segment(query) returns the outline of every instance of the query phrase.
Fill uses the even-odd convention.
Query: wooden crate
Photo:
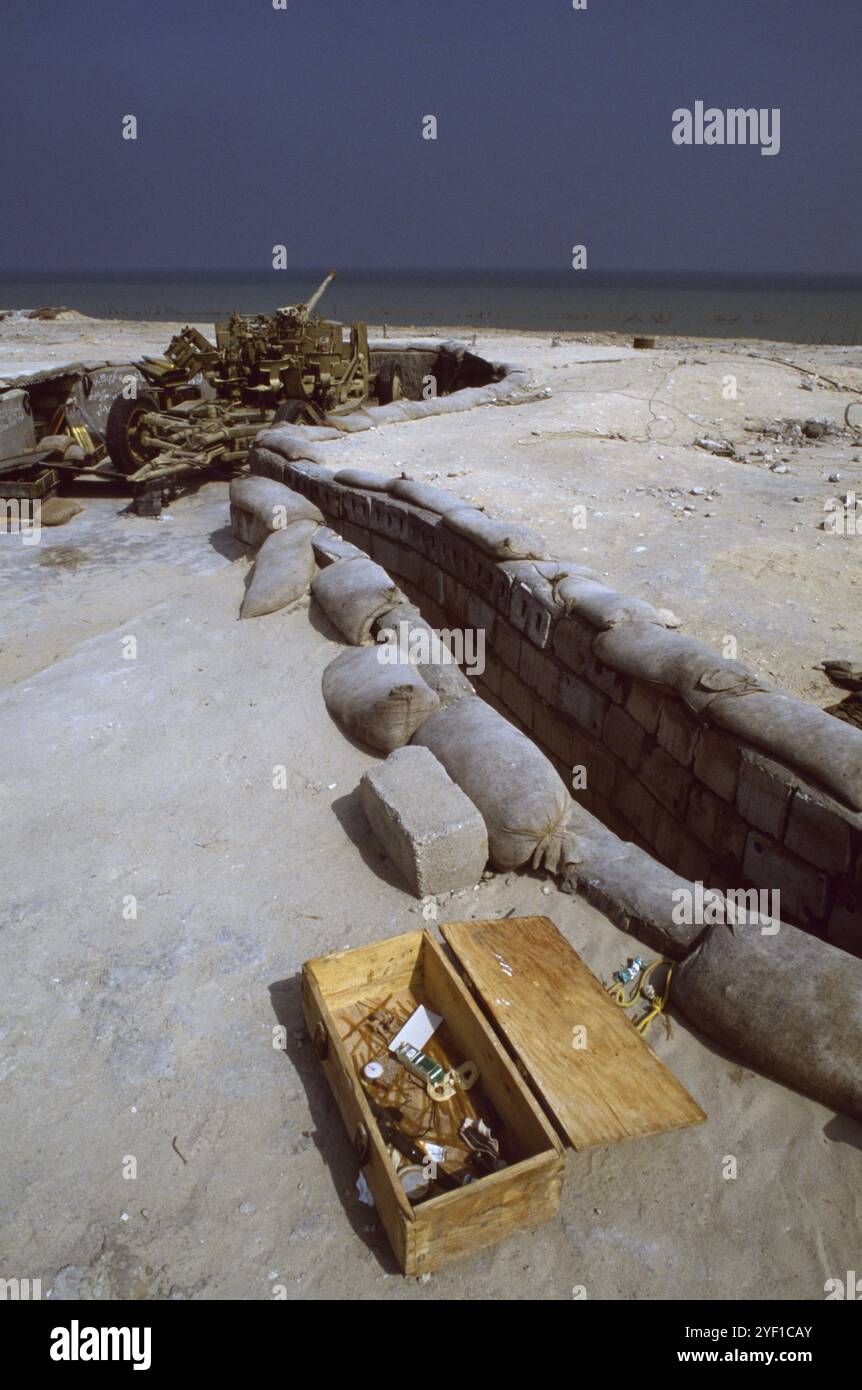
[[[514,1065],[437,942],[426,932],[417,932],[310,961],[303,968],[303,1006],[306,1023],[359,1158],[379,1215],[404,1274],[419,1275],[463,1254],[494,1244],[512,1232],[547,1220],[558,1211],[564,1166],[562,1145]],[[368,995],[369,991],[404,992],[443,1016],[462,1056],[477,1062],[484,1091],[503,1123],[502,1136],[518,1160],[502,1171],[412,1207],[404,1193],[340,1033],[338,1010]]]
[[[564,1167],[564,1142],[578,1149],[702,1123],[706,1117],[613,1001],[549,919],[539,917],[442,924],[441,928],[459,969],[426,930],[305,962],[302,976],[304,1017],[401,1269],[414,1276],[495,1243],[513,1231],[548,1220],[558,1211]],[[397,997],[409,1010],[422,1003],[443,1017],[455,1060],[473,1059],[479,1067],[481,1088],[497,1119],[494,1130],[510,1160],[508,1168],[412,1206],[402,1188],[345,1041],[353,1028],[346,1013],[371,995]],[[573,1046],[574,1029],[586,1029],[588,1047]]]

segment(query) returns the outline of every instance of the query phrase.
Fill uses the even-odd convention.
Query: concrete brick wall
[[[533,737],[554,764],[575,799],[613,831],[648,851],[684,878],[719,888],[762,888],[781,892],[781,917],[862,956],[862,814],[847,809],[803,777],[693,713],[677,695],[638,677],[622,675],[597,659],[592,644],[597,632],[586,621],[565,613],[523,582],[518,565],[495,561],[444,526],[441,517],[380,493],[314,481],[288,462],[274,470],[269,453],[251,468],[267,473],[315,500],[335,530],[383,564],[434,627],[472,627],[485,631],[486,666],[476,688]]]

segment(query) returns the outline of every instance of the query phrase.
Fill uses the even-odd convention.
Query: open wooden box
[[[418,1275],[552,1217],[558,1209],[564,1168],[563,1139],[577,1148],[699,1123],[706,1117],[636,1031],[548,918],[442,924],[441,930],[467,976],[470,989],[430,932],[416,932],[306,962],[302,974],[304,1017],[399,1264],[405,1274]],[[350,1027],[344,1012],[371,994],[397,996],[411,1008],[421,1004],[442,1015],[453,1052],[478,1064],[481,1087],[498,1120],[498,1132],[511,1161],[504,1170],[411,1206],[403,1190],[345,1042]],[[573,1046],[574,1029],[586,1028],[587,1048]]]

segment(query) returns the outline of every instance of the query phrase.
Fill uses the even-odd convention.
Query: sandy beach
[[[153,521],[130,514],[121,490],[81,486],[84,512],[31,547],[0,534],[0,702],[3,720],[7,969],[2,987],[7,1112],[0,1143],[0,1242],[5,1266],[42,1281],[52,1298],[201,1299],[340,1298],[570,1299],[577,1285],[591,1298],[823,1299],[825,1280],[862,1267],[862,1127],[748,1069],[675,1017],[670,1039],[656,1023],[648,1040],[710,1117],[702,1127],[570,1156],[559,1218],[419,1282],[401,1278],[374,1212],[357,1201],[353,1153],[301,1021],[298,972],[304,959],[416,928],[422,917],[381,856],[357,803],[357,780],[376,758],[337,733],[323,706],[319,680],[340,639],[309,602],[258,621],[236,621],[250,555],[230,534],[226,484],[208,482]],[[821,529],[829,499],[862,491],[862,435],[845,424],[846,407],[862,398],[862,348],[663,338],[648,352],[615,335],[477,334],[477,352],[530,366],[552,389],[546,399],[387,426],[340,440],[344,466],[404,471],[503,517],[537,526],[557,554],[592,566],[622,591],[674,610],[686,632],[716,647],[735,637],[739,659],[821,708],[841,697],[818,666],[829,657],[862,661],[859,537]],[[548,913],[602,981],[642,948],[581,899],[563,896],[536,874],[496,875],[439,904],[439,920]],[[69,317],[51,322],[0,321],[0,379],[68,361],[127,360],[162,351],[176,326]],[[779,421],[832,421],[818,438],[765,432]],[[473,340],[475,328],[433,324],[397,330]],[[735,456],[722,458],[696,440],[728,441]],[[273,765],[288,767],[287,790],[272,788]],[[123,659],[123,637],[137,637],[138,660]],[[277,1024],[287,1028],[287,1052],[272,1046]],[[737,1159],[737,1178],[725,1178],[727,1155]],[[123,916],[129,894],[137,900],[137,918]]]

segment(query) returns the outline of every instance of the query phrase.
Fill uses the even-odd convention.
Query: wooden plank
[[[517,1231],[531,1228],[555,1216],[559,1207],[565,1160],[560,1152],[547,1151],[461,1189],[421,1204],[415,1208],[415,1221],[407,1232],[407,1254],[404,1269],[407,1274],[417,1275],[437,1268],[451,1260],[474,1253],[498,1242]]]
[[[648,1045],[548,917],[441,923],[441,930],[496,1025],[575,1149],[677,1129],[705,1121],[705,1114]],[[584,1048],[574,1046],[576,1028],[586,1029]]]

